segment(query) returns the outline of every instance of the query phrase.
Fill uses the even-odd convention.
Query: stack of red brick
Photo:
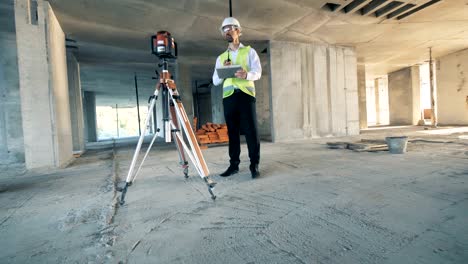
[[[209,122],[203,125],[202,124],[201,129],[200,129],[196,131],[196,137],[200,145],[210,144],[215,143],[224,143],[229,141],[226,124],[214,124]]]

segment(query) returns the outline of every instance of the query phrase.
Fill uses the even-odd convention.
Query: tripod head
[[[160,31],[155,35],[151,36],[151,48],[152,54],[156,55],[159,58],[164,60],[165,62],[165,59],[176,59],[177,57],[177,44],[174,39],[168,31]]]
[[[163,62],[158,66],[162,67],[162,71],[160,75],[160,84],[162,84],[164,88],[168,87],[175,90],[175,83],[171,78],[171,74],[169,73],[168,60],[177,58],[177,44],[174,39],[168,31],[160,31],[155,35],[151,36],[151,48],[152,54],[156,55]]]

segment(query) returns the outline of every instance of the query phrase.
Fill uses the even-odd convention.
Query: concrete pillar
[[[272,133],[273,141],[281,141],[328,136],[355,135],[359,134],[359,110],[358,105],[356,55],[353,49],[344,47],[299,43],[272,41],[270,45],[271,106],[272,122]]]
[[[390,120],[390,125],[417,125],[420,118],[420,93],[419,66],[413,66],[389,74],[388,77],[389,102]]]
[[[0,28],[0,119],[0,164],[20,163],[24,163],[25,159],[24,154],[24,143],[21,112],[21,100],[19,87],[18,66],[14,15],[14,7],[4,10],[2,20],[4,22]]]
[[[212,113],[212,117],[213,123],[225,123],[224,112],[223,103],[222,99],[223,93],[222,85],[216,86],[215,86],[211,84],[211,95]]]
[[[84,118],[86,128],[85,129],[85,138],[86,142],[96,142],[97,140],[97,130],[96,107],[96,96],[94,92],[90,92],[86,91],[85,90],[83,98]]]
[[[85,150],[84,131],[83,106],[82,99],[80,75],[80,67],[78,62],[72,51],[68,51],[67,54],[68,83],[69,90],[70,116],[72,129],[73,151],[79,153],[83,152]]]
[[[184,107],[191,124],[193,125],[194,109],[193,101],[192,84],[192,79],[190,67],[189,65],[179,63],[177,69],[176,82],[178,91],[179,91]]]
[[[255,48],[259,56],[262,66],[262,77],[257,81],[255,81],[256,97],[256,107],[258,130],[259,136],[261,140],[265,140],[272,141],[271,132],[271,119],[270,108],[271,100],[270,69],[269,64],[270,66],[269,58],[270,60],[268,43],[260,43]]]
[[[329,134],[331,126],[330,119],[330,94],[328,85],[328,81],[327,74],[328,76],[327,59],[327,46],[321,45],[316,45],[313,47],[313,51],[311,59],[313,73],[312,84],[313,92],[315,101],[314,104],[315,108],[314,111],[318,118],[315,118],[317,134],[321,136],[325,136]],[[303,68],[301,73],[307,74]],[[307,86],[303,88],[308,89]]]
[[[68,95],[67,73],[65,43],[65,35],[48,2],[40,0],[37,1],[37,17],[34,10],[29,9],[35,7],[26,0],[16,0],[15,5],[15,14],[19,81],[21,96],[21,108],[25,153],[26,168],[49,167],[60,167],[65,166],[73,159],[71,129]]]
[[[357,135],[360,133],[359,122],[359,100],[358,96],[357,65],[357,58],[355,50],[351,48],[343,48],[344,58],[344,82],[346,94],[346,119],[343,121],[346,122],[347,131],[347,135]]]
[[[366,80],[365,65],[362,64],[358,64],[357,69],[358,86],[359,108],[359,121],[360,129],[366,129],[368,126],[367,121],[367,117],[366,96]]]
[[[379,79],[375,79],[374,82],[375,101],[376,123],[377,126],[379,126],[381,122],[380,119],[381,112],[380,111],[380,94]]]

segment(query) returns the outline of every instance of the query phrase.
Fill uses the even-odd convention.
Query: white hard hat
[[[232,17],[226,17],[223,21],[223,22],[220,28],[221,34],[224,34],[223,29],[223,27],[230,25],[231,25],[235,26],[239,28],[239,31],[241,31],[241,27],[239,22],[236,18]]]

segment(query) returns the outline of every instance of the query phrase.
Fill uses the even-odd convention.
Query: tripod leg
[[[193,155],[193,159],[192,161],[197,168],[201,178],[203,178],[207,184],[208,190],[213,200],[217,197],[213,193],[213,189],[216,183],[209,176],[209,171],[203,156],[200,148],[198,144],[190,123],[182,103],[178,95],[177,91],[173,91],[172,89],[168,89],[173,103],[176,114],[185,134],[187,139],[190,146],[190,149]],[[188,156],[192,158],[192,154]],[[182,136],[180,139],[183,140]]]
[[[207,185],[209,193],[210,193],[213,200],[217,198],[216,197],[213,192],[213,190],[216,184],[216,182],[212,180],[209,176],[201,176],[204,175],[202,170],[201,172],[201,167],[196,165],[196,160],[193,154],[195,154],[189,148],[183,139],[183,135],[179,132],[175,132],[176,137],[180,140],[181,143],[183,148],[192,162],[195,166],[195,168],[199,174],[204,180]],[[171,123],[173,127],[175,127],[173,123]]]
[[[155,90],[155,94],[154,92],[155,98],[151,99],[150,107],[148,111],[148,115],[146,119],[145,125],[141,134],[139,138],[137,146],[135,150],[129,170],[127,176],[125,186],[121,189],[122,193],[120,201],[121,206],[125,203],[125,197],[128,187],[131,186],[132,182],[132,178],[136,177],[137,176],[133,174],[138,157],[146,132],[150,119],[151,121],[154,106],[155,106],[156,99],[158,95],[158,90]]]
[[[182,165],[183,171],[185,178],[188,178],[188,162],[185,156],[184,150],[181,141],[175,134],[178,131],[180,131],[180,128],[177,116],[175,111],[173,102],[170,102],[170,109],[171,119],[173,123],[173,134],[174,141],[178,151],[180,164]]]
[[[135,180],[138,174],[141,169],[143,164],[149,153],[159,133],[160,129],[158,128],[157,127],[155,134],[154,134],[151,142],[147,149],[147,150],[142,160],[141,161],[139,166],[136,172],[135,172],[134,176],[131,180],[130,183],[133,183]]]

